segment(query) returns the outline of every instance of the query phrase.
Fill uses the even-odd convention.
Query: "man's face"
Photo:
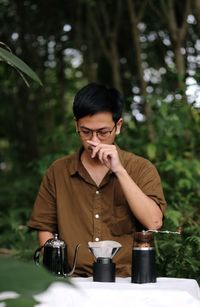
[[[120,133],[121,128],[122,124],[122,119],[120,118],[117,123],[114,122],[112,117],[112,113],[108,112],[101,112],[90,116],[86,116],[80,119],[76,122],[76,127],[78,134],[79,132],[81,142],[84,148],[87,153],[91,154],[91,145],[87,144],[87,140],[94,141],[98,143],[111,144],[113,144],[115,139],[116,135]]]

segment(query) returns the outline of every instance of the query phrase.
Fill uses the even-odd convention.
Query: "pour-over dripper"
[[[89,249],[95,257],[96,259],[99,258],[108,258],[112,259],[116,254],[122,246],[121,244],[115,241],[109,240],[103,240],[105,241],[93,242],[88,242]]]
[[[96,259],[96,262],[93,263],[93,279],[94,281],[103,282],[115,282],[115,263],[112,262],[112,258],[114,257],[121,247],[121,244],[115,241],[107,240],[103,241],[95,242],[88,242],[88,245],[89,249],[92,253]]]

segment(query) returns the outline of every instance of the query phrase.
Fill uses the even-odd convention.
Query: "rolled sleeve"
[[[39,230],[52,232],[56,232],[57,228],[57,217],[56,206],[55,187],[54,176],[52,167],[50,167],[43,179],[40,187],[38,195],[36,199],[30,219],[27,224],[28,228]]]
[[[161,179],[158,172],[156,168],[151,162],[144,159],[143,162],[146,166],[147,167],[142,167],[141,171],[139,172],[138,181],[138,185],[146,195],[156,202],[160,208],[163,213],[165,212],[167,205],[165,199],[161,182]]]

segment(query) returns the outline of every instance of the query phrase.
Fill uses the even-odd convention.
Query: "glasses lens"
[[[100,139],[104,139],[108,137],[109,137],[110,133],[110,131],[98,131],[97,134]]]
[[[87,139],[91,138],[92,134],[92,131],[90,130],[82,130],[80,131],[79,132],[79,133],[82,138]]]
[[[111,134],[115,127],[115,124],[114,127],[110,130],[94,130],[86,129],[82,129],[78,131],[79,135],[83,138],[81,139],[89,139],[93,136],[94,132],[98,138],[102,140],[108,138]]]

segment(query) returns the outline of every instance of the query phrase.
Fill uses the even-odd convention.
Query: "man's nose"
[[[92,131],[92,133],[91,140],[94,141],[98,141],[99,143],[98,133],[96,131]]]

